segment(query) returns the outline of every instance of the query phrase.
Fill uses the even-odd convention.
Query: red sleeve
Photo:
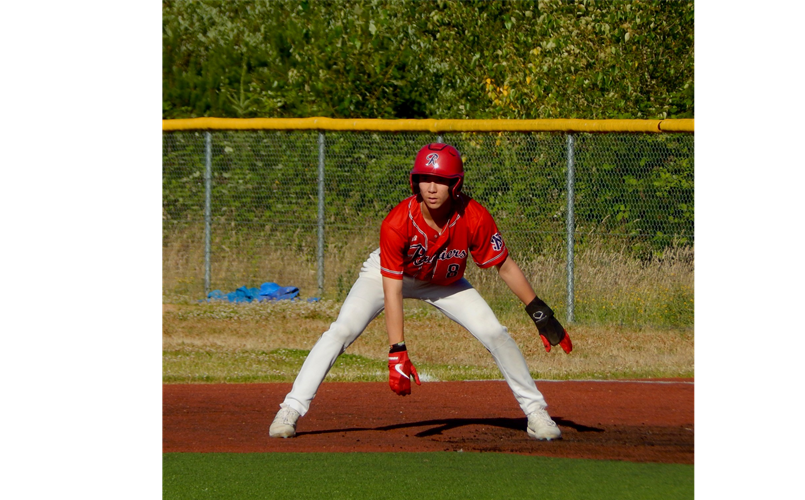
[[[493,218],[485,208],[473,200],[471,213],[471,222],[473,229],[470,244],[470,252],[476,265],[481,268],[487,268],[504,262],[508,255],[508,251],[506,246]]]
[[[407,238],[400,234],[398,228],[395,228],[393,212],[383,222],[381,226],[380,239],[380,257],[381,275],[386,277],[403,280],[404,259],[406,250]]]

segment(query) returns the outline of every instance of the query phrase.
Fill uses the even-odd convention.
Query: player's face
[[[430,175],[420,175],[418,184],[421,196],[429,210],[437,210],[441,208],[450,201],[450,184],[448,180],[443,178]]]

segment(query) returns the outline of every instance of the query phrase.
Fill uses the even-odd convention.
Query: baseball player
[[[539,298],[517,264],[512,259],[492,217],[485,208],[462,192],[464,174],[461,154],[452,146],[436,142],[425,146],[417,153],[409,179],[413,194],[391,210],[381,225],[380,248],[371,253],[365,262],[335,321],[314,345],[269,429],[270,437],[291,437],[295,435],[297,420],[306,414],[320,385],[338,357],[357,339],[372,320],[384,309],[389,343],[389,385],[394,392],[403,396],[411,394],[411,377],[420,385],[419,376],[408,355],[404,337],[403,298],[417,298],[434,306],[477,338],[491,354],[528,420],[527,435],[540,440],[559,439],[562,433],[546,411],[546,401],[537,388],[519,348],[482,297],[463,276],[469,256],[481,268],[495,267],[503,281],[525,305],[526,311],[535,323],[546,350],[558,345],[569,354],[572,349],[571,340],[548,306]]]

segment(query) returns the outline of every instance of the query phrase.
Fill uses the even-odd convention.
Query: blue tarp
[[[223,300],[231,302],[251,302],[255,300],[259,301],[288,300],[294,299],[299,293],[299,288],[291,286],[284,287],[272,282],[267,282],[262,284],[260,288],[249,288],[245,286],[239,288],[235,291],[226,294],[219,290],[214,290],[209,293],[207,297],[207,301],[214,300]]]

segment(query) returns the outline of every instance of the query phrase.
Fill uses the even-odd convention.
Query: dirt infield
[[[505,452],[543,456],[692,464],[694,460],[694,385],[692,380],[593,382],[575,381],[538,381],[537,385],[549,404],[549,411],[563,433],[562,441],[542,442],[530,439],[525,432],[526,420],[504,381],[433,382],[414,387],[412,396],[400,397],[391,392],[386,383],[324,383],[306,416],[299,420],[297,437],[290,439],[268,439],[268,426],[291,384],[172,384],[163,386],[163,452],[351,452],[424,451]]]

